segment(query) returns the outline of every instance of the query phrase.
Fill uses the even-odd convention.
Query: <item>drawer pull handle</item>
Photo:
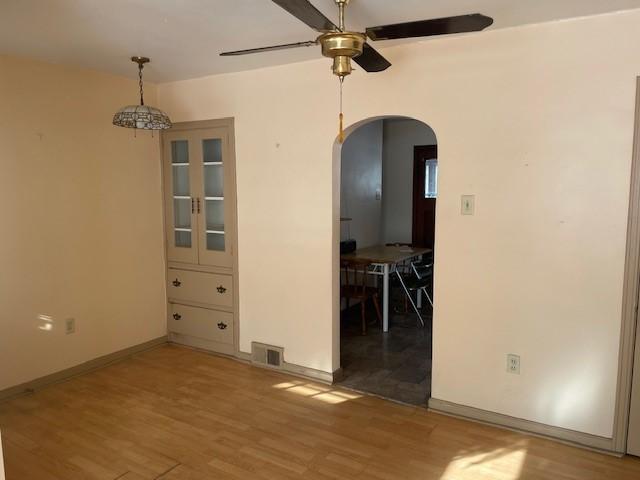
[[[171,283],[176,287],[180,287],[181,285],[181,280],[180,282],[177,278]]]
[[[181,319],[183,317],[178,313],[174,313],[173,316],[174,320],[176,320],[176,321]]]
[[[217,289],[218,293],[222,294],[226,292],[227,289],[221,285],[217,287]]]
[[[221,322],[217,324],[218,328],[222,330],[226,329],[227,328],[227,324],[226,324],[222,322]]]

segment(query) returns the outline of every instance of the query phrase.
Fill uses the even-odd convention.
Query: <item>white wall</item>
[[[354,238],[359,248],[380,244],[382,225],[382,155],[383,121],[379,120],[364,125],[347,137],[342,148],[341,189],[341,200],[340,205],[341,217],[353,218],[350,222],[341,222],[341,239]]]
[[[385,119],[383,133],[383,180],[384,191],[383,202],[383,243],[412,243],[413,182],[414,146],[423,145],[437,145],[436,135],[430,127],[419,121],[411,119]]]
[[[640,11],[500,30],[383,49],[394,66],[382,74],[356,73],[345,81],[345,111],[347,124],[385,115],[404,115],[427,123],[437,133],[440,165],[440,193],[437,214],[433,394],[436,398],[596,435],[611,436],[617,372],[636,75],[640,74]],[[160,104],[178,121],[234,116],[236,121],[239,227],[240,347],[247,352],[253,340],[284,346],[286,361],[326,371],[338,368],[337,242],[339,235],[339,149],[336,145],[338,81],[327,73],[327,59],[311,62],[159,85]],[[460,216],[461,194],[476,194],[476,216]],[[506,374],[506,353],[521,354],[521,376]]]
[[[147,132],[139,132],[135,139],[132,130],[111,126],[112,116],[119,107],[137,101],[137,81],[83,70],[0,56],[0,236],[0,390],[4,389],[161,336],[166,335],[162,214],[161,205],[159,143]],[[76,318],[76,334],[64,335],[64,319]],[[148,84],[145,94],[151,104],[155,103],[155,87]]]

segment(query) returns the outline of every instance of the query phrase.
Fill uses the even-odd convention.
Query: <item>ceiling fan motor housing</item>
[[[334,58],[338,56],[346,56],[352,58],[362,54],[366,38],[364,34],[353,32],[341,32],[329,32],[325,33],[318,38],[318,41],[321,45],[323,55],[330,58]]]
[[[352,70],[350,59],[362,54],[364,46],[366,40],[365,35],[355,32],[344,32],[338,31],[336,32],[329,32],[325,33],[318,38],[318,42],[321,44],[323,56],[334,59],[332,70],[334,74],[340,77],[343,77],[350,74]]]

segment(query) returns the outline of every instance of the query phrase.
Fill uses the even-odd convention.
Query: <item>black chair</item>
[[[428,290],[431,290],[433,285],[433,264],[419,263],[413,263],[412,268],[414,272],[414,275],[408,278],[405,282],[407,289],[411,292],[421,292],[425,294],[432,308],[433,308],[433,302]]]
[[[396,274],[398,282],[403,289],[406,296],[405,303],[405,313],[408,309],[407,300],[410,302],[417,316],[420,325],[424,327],[425,323],[417,303],[417,297],[419,293],[424,293],[433,309],[433,302],[429,292],[432,288],[433,274],[433,264],[428,264],[421,262],[410,263],[410,273],[403,275],[397,269]],[[416,301],[414,301],[414,291],[415,293]]]

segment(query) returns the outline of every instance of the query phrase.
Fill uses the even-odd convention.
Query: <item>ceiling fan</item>
[[[345,9],[350,0],[335,0],[339,10],[339,22],[337,26],[307,0],[271,0],[276,4],[321,34],[316,40],[221,53],[220,56],[231,56],[258,53],[300,47],[306,47],[320,44],[323,55],[333,59],[333,73],[342,79],[352,71],[351,58],[367,72],[377,72],[385,70],[392,65],[386,59],[367,43],[367,37],[374,41],[433,36],[448,34],[478,31],[485,29],[493,23],[493,19],[481,14],[473,14],[401,23],[367,28],[365,33],[350,31],[345,28]]]

